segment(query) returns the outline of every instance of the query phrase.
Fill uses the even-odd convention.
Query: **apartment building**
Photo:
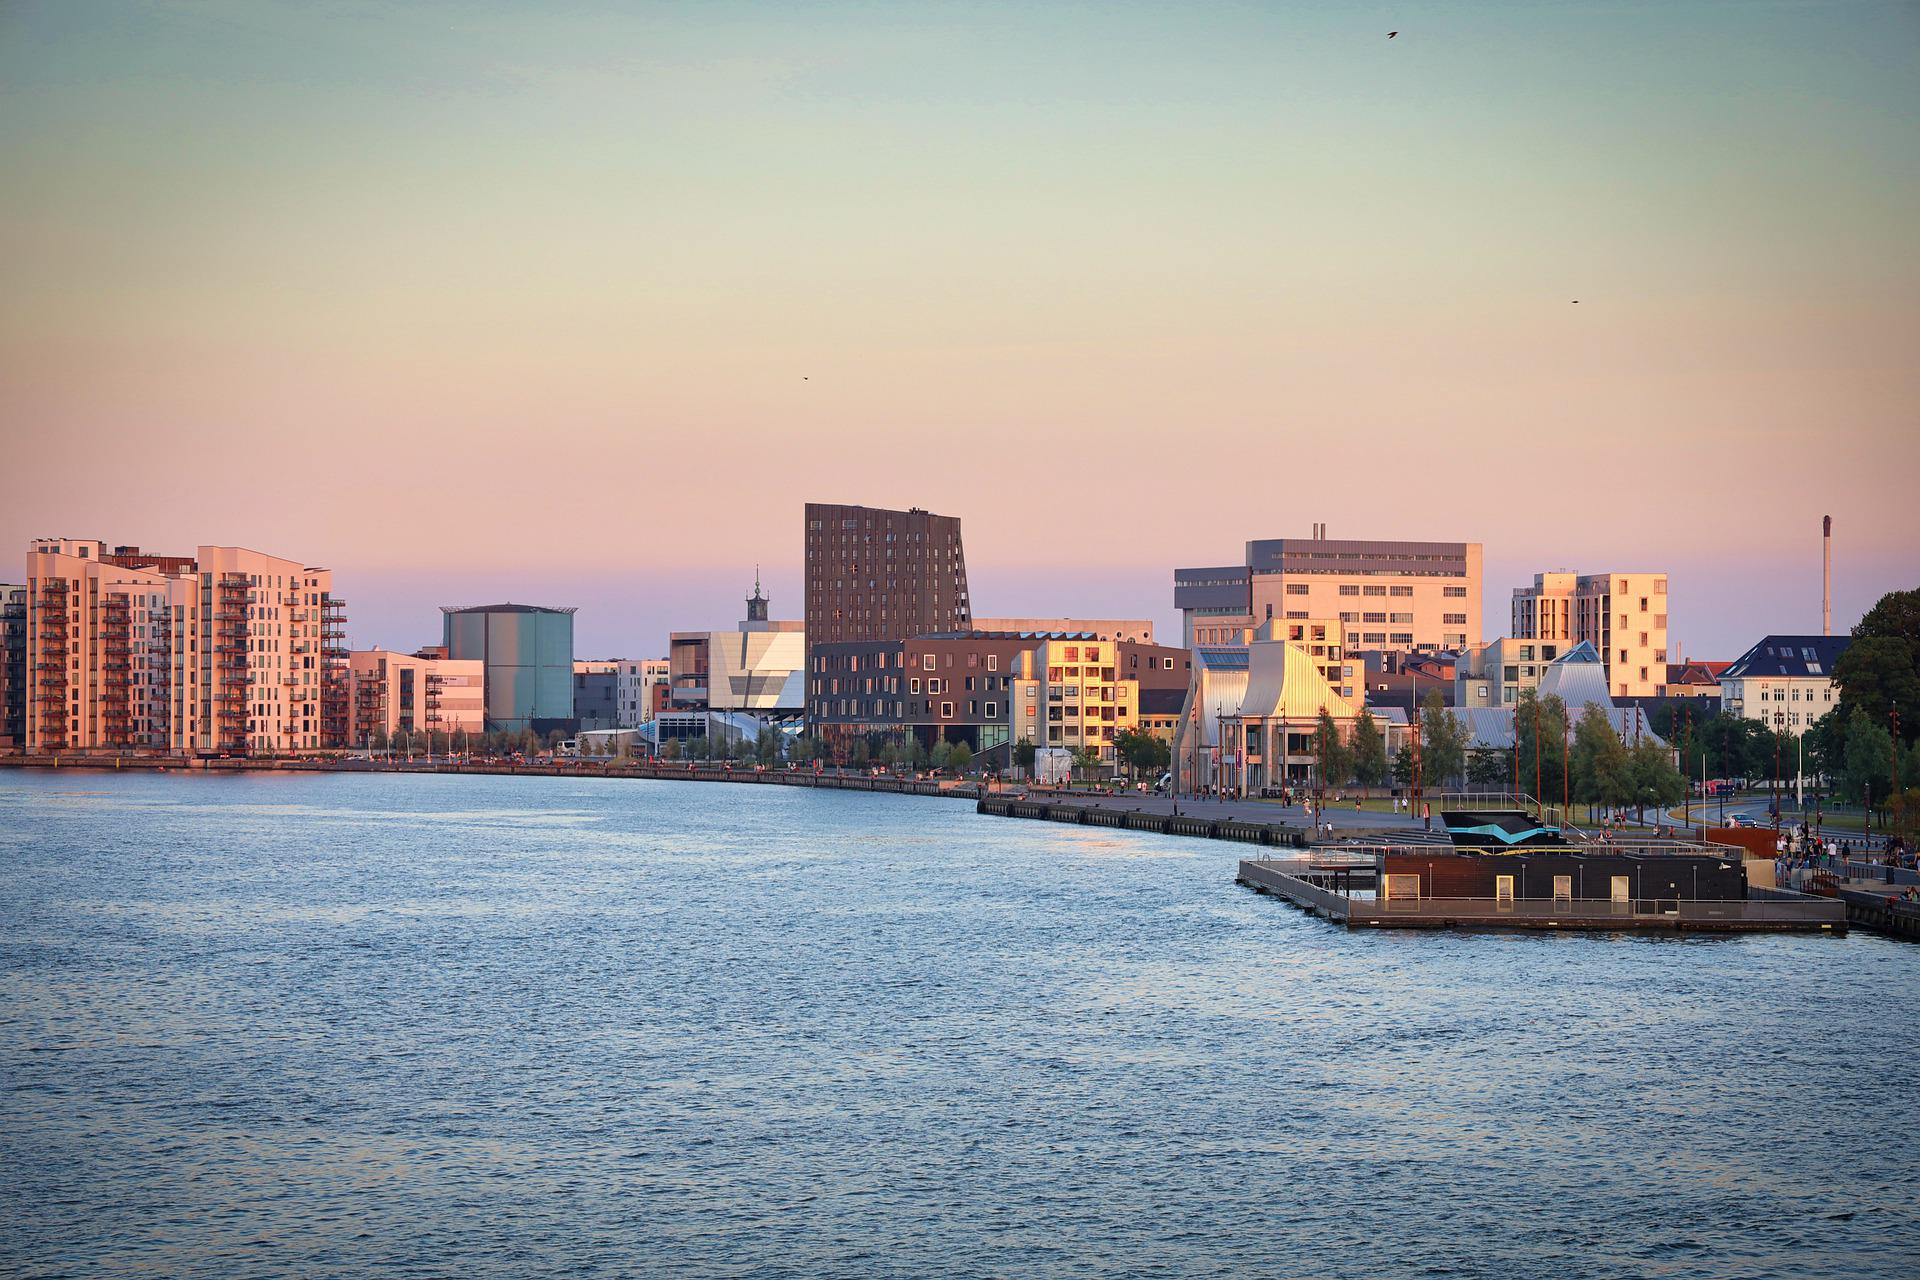
[[[1162,695],[1151,717],[1171,731],[1171,717],[1164,709],[1172,693],[1183,692],[1189,677],[1187,652],[1169,647],[1069,637],[1049,638],[1015,656],[1008,709],[1013,740],[1029,740],[1037,746],[1093,750],[1105,765],[1117,761],[1112,739],[1122,731],[1140,728],[1143,700],[1149,691]]]
[[[436,647],[407,654],[380,649],[358,650],[350,654],[352,746],[364,747],[377,740],[390,740],[397,733],[478,734],[484,732],[485,708],[484,663],[446,658],[443,648]]]
[[[1523,690],[1537,688],[1549,665],[1565,650],[1572,647],[1570,642],[1502,637],[1485,645],[1473,647],[1460,655],[1455,669],[1453,706],[1464,708],[1515,706]]]
[[[1562,652],[1583,641],[1592,644],[1601,659],[1613,697],[1658,697],[1667,681],[1668,643],[1668,576],[1661,572],[1577,574],[1566,570],[1538,573],[1530,586],[1514,588],[1512,603],[1512,635],[1515,640],[1554,644]]]
[[[966,631],[923,635],[908,639],[847,642],[810,646],[807,676],[807,719],[814,733],[842,745],[863,734],[912,732],[928,749],[939,741],[966,742],[978,757],[1010,743],[1007,710],[1013,664],[1017,656],[1050,638],[1046,634]],[[1074,640],[1095,640],[1091,633],[1075,633]],[[986,762],[1004,765],[1008,761],[989,757]]]
[[[1720,702],[1723,714],[1757,720],[1778,731],[1798,737],[1834,706],[1836,696],[1832,681],[1833,667],[1850,644],[1851,637],[1823,635],[1768,635],[1719,674]]]
[[[1241,565],[1176,569],[1175,606],[1182,611],[1184,647],[1239,647],[1252,642],[1254,629],[1268,621],[1337,620],[1344,628],[1346,646],[1432,652],[1457,650],[1480,642],[1482,548],[1480,543],[1340,540],[1326,538],[1320,525],[1313,538],[1248,541]]]
[[[670,662],[664,659],[621,660],[616,667],[616,721],[619,728],[634,728],[651,721],[668,706],[667,693],[670,683]]]
[[[25,584],[0,584],[0,750],[24,750],[26,743],[26,717],[28,702],[27,661],[27,588]]]
[[[98,540],[43,539],[29,545],[27,600],[28,748],[37,751],[138,751],[281,754],[325,749],[345,741],[348,672],[341,637],[344,604],[331,595],[331,572],[243,548],[202,546],[194,557],[149,557],[130,547],[110,551]]]
[[[811,644],[893,640],[973,628],[960,520],[916,508],[900,511],[853,505],[806,503],[804,631]]]

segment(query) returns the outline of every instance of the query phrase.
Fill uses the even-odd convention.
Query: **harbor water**
[[[978,816],[966,802],[790,788],[554,778],[357,775],[148,776],[20,770],[0,777],[0,1275],[1335,1276],[1882,1276],[1920,1272],[1920,1151],[1908,1124],[1920,1039],[1920,948],[1881,937],[1351,934],[1233,885],[1238,845]]]

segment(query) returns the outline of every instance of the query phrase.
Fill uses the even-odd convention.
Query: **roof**
[[[1217,670],[1246,670],[1248,666],[1248,649],[1240,647],[1227,648],[1196,648],[1193,652],[1196,666]]]
[[[443,614],[488,613],[545,613],[570,615],[576,613],[576,607],[551,607],[506,603],[474,606],[441,606]]]
[[[1718,684],[1719,674],[1714,668],[1725,669],[1730,663],[1712,663],[1695,661],[1668,666],[1667,685],[1709,686]]]
[[[1139,712],[1144,715],[1178,715],[1183,709],[1188,692],[1185,687],[1168,689],[1154,688],[1142,688],[1139,692]]]
[[[1604,667],[1598,654],[1590,642],[1583,641],[1549,663],[1539,682],[1539,697],[1558,696],[1575,720],[1586,705],[1596,704],[1610,712],[1614,706],[1609,695]]]
[[[1851,636],[1769,635],[1750,649],[1721,673],[1722,680],[1757,677],[1801,677],[1810,678],[1830,676],[1835,663],[1850,644]]]
[[[1249,645],[1249,684],[1237,714],[1244,716],[1308,719],[1325,712],[1336,718],[1352,718],[1357,709],[1328,683],[1314,659],[1304,649],[1284,641],[1264,641]]]

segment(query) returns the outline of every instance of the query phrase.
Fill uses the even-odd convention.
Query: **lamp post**
[[[1784,726],[1784,714],[1776,710],[1773,715],[1775,732],[1775,763],[1772,795],[1773,827],[1777,838],[1780,828],[1781,809],[1780,800],[1780,740]]]

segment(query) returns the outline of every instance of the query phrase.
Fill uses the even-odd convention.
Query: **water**
[[[372,776],[200,778],[65,773],[0,774],[0,1268],[25,1275],[731,1275],[1804,1276],[1911,1274],[1920,1264],[1920,1169],[1909,1101],[1920,1052],[1920,948],[1877,938],[1353,935],[1233,886],[1233,845],[977,817],[961,802],[801,790],[623,781]]]

